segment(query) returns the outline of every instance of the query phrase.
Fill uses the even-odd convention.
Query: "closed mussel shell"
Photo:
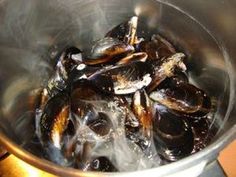
[[[161,105],[155,104],[156,113],[154,116],[153,130],[154,132],[154,142],[157,148],[158,153],[164,158],[169,161],[175,161],[188,155],[192,152],[194,144],[194,139],[192,131],[188,124],[181,118],[170,112],[165,106]]]
[[[90,65],[107,64],[105,63],[112,64],[113,62],[117,62],[120,59],[124,57],[128,54],[133,52],[134,51],[134,47],[126,43],[115,38],[107,37],[96,41],[87,57],[84,58],[83,61],[85,64]]]
[[[142,41],[138,46],[138,50],[143,51],[141,52],[146,52],[148,55],[149,59],[154,60],[158,60],[164,58],[166,58],[176,53],[176,51],[172,44],[165,39],[159,35],[153,35],[150,41],[146,40]]]
[[[171,109],[182,112],[188,113],[192,113],[198,111],[201,107],[203,102],[203,98],[201,92],[192,85],[188,84],[180,84],[182,85],[178,85],[167,88],[162,89],[155,91],[150,94],[150,98],[157,102],[158,102],[164,105],[170,109]]]
[[[97,88],[107,93],[121,95],[127,94],[131,94],[135,92],[140,89],[147,87],[151,82],[152,80],[151,76],[153,72],[152,68],[148,65],[148,63],[139,62],[135,62],[127,65],[121,65],[108,68],[98,72],[88,78]]]
[[[70,105],[68,96],[64,94],[60,94],[53,97],[49,100],[45,106],[40,119],[40,131],[41,139],[45,145],[49,144],[53,144],[56,148],[61,148],[61,144],[62,136],[67,127],[67,126],[69,119]]]

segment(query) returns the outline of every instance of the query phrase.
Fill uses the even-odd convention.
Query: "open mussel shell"
[[[154,142],[156,146],[158,153],[164,158],[169,161],[175,161],[188,155],[192,152],[194,144],[194,136],[191,128],[184,120],[177,116],[171,113],[165,106],[161,105],[155,104],[155,107],[156,113],[154,117],[153,125],[154,137]]]
[[[93,82],[96,87],[102,91],[106,92],[107,93],[120,95],[127,94],[131,94],[135,92],[140,89],[147,87],[151,82],[152,80],[151,76],[153,72],[152,68],[148,65],[148,63],[139,62],[135,62],[127,65],[120,65],[105,69],[101,71],[96,73],[88,78],[91,82]]]
[[[115,27],[106,34],[105,36],[108,37],[116,38],[127,43],[131,45],[133,45],[137,42],[137,38],[136,33],[137,35],[138,18],[137,16],[133,16],[131,19],[123,23],[122,23]]]
[[[210,99],[203,91],[192,85],[188,83],[180,82],[179,83],[175,85],[171,85],[171,87],[163,88],[153,92],[150,94],[150,98],[155,101],[169,108],[190,117],[201,117],[205,115],[210,112],[211,108],[211,103]]]
[[[48,101],[43,110],[39,122],[39,137],[45,145],[51,144],[60,149],[61,148],[61,144],[62,136],[67,127],[67,126],[69,119],[70,108],[69,97],[64,94],[60,94],[53,97]]]
[[[109,37],[107,37],[97,41],[93,46],[91,50],[89,55],[85,58],[83,60],[84,63],[88,65],[94,65],[103,64],[107,63],[110,64],[117,61],[122,58],[131,53],[134,52],[134,47],[118,39]]]

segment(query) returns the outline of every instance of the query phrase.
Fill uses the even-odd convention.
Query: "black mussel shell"
[[[84,101],[79,100],[74,99],[76,100],[72,100],[71,106],[71,110],[74,115],[75,113],[76,119],[81,125],[86,125],[90,122],[94,121],[98,119],[98,114],[93,105]]]
[[[49,97],[53,97],[58,94],[62,92],[67,90],[67,81],[63,79],[63,77],[57,72],[54,73],[54,74],[49,80],[46,88],[48,93]]]
[[[112,127],[112,123],[107,114],[102,112],[98,112],[95,108],[92,103],[88,103],[88,102],[77,99],[72,99],[71,108],[72,112],[75,114],[76,118],[81,125],[86,125],[94,132],[98,135],[103,136],[107,135],[111,130],[113,126]]]
[[[73,83],[77,83],[81,81],[79,80],[83,80],[86,79],[93,74],[98,71],[102,69],[101,67],[95,66],[90,66],[86,65],[83,63],[79,64],[78,63],[77,67],[76,67],[71,71],[70,76],[68,79],[68,83],[67,81],[68,86],[66,87],[69,87],[73,85],[75,84]]]
[[[72,84],[71,89],[71,94],[70,94],[72,101],[72,103],[76,102],[77,100],[81,101],[82,100],[87,101],[106,100],[108,99],[108,95],[105,94],[100,90],[98,88],[92,81],[85,79],[80,79],[82,80],[78,80]]]
[[[62,52],[61,56],[60,56],[56,66],[56,73],[57,71],[60,77],[61,75],[62,79],[67,80],[69,75],[73,68],[75,68],[78,64],[82,62],[82,54],[81,50],[75,47],[70,47],[66,49],[64,50],[66,51]]]
[[[215,125],[211,124],[210,120],[206,117],[205,117],[201,119],[188,119],[189,122],[193,131],[194,135],[194,148],[193,153],[197,152],[201,150],[206,147],[213,138],[217,131],[217,129]]]
[[[118,171],[114,165],[113,165],[109,159],[103,156],[99,157],[98,157],[94,159],[91,161],[86,169],[86,170],[90,171],[94,171],[109,172],[116,172]]]
[[[143,136],[150,138],[151,133],[152,129],[152,112],[151,103],[149,98],[145,90],[140,90],[136,91],[133,97],[132,108],[132,110],[134,114],[138,119],[139,120],[139,124],[141,127]]]
[[[80,63],[82,62],[82,54],[81,50],[75,47],[70,47],[66,49],[62,54],[59,60],[60,63],[61,61],[61,64],[64,68],[67,73],[69,72]],[[58,66],[56,67],[60,67],[62,66]]]
[[[180,82],[180,83],[171,86],[166,88],[160,89],[151,93],[150,96],[151,99],[164,105],[170,109],[174,110],[178,112],[182,112],[184,114],[195,117],[199,116],[203,116],[208,113],[209,113],[211,108],[210,99],[203,91],[192,85],[187,83]]]
[[[128,54],[132,53],[134,51],[134,47],[124,42],[114,38],[108,37],[99,40],[94,44],[88,57],[83,59],[83,62],[88,65],[95,65],[108,63],[109,64],[116,62],[120,59],[124,57]]]
[[[143,52],[146,52],[148,55],[149,59],[154,60],[156,60],[169,57],[170,56],[175,54],[176,52],[176,51],[172,44],[165,39],[159,35],[153,35],[151,39],[151,41],[146,41],[148,40],[143,41],[138,45],[138,49]]]
[[[149,61],[149,62],[152,67],[154,71],[154,75],[153,78],[152,83],[148,86],[147,91],[149,93],[157,88],[159,84],[161,84],[166,78],[174,76],[176,72],[176,70],[184,72],[186,69],[186,67],[183,61],[185,54],[181,53],[177,53],[167,58],[164,58],[158,61],[154,60]]]
[[[189,81],[188,82],[188,77],[186,73],[184,72],[179,72],[177,73],[176,73],[172,76],[167,78],[160,83],[157,87],[158,90],[163,89],[169,88],[177,85],[181,83],[188,83]]]
[[[112,127],[112,123],[109,117],[105,113],[101,112],[98,113],[98,118],[96,120],[88,122],[88,125],[90,128],[92,130],[97,134],[101,136],[105,136],[106,135],[111,131]]]
[[[120,65],[123,64],[128,64],[130,63],[139,61],[144,62],[147,60],[148,55],[144,52],[141,52],[137,53],[133,53],[123,58],[118,62],[116,64]]]
[[[207,137],[209,134],[209,123],[206,118],[205,119],[195,120],[191,121],[191,124],[190,124],[192,128],[194,135],[194,151],[196,152],[202,149],[206,146],[206,142],[205,141]]]
[[[137,32],[138,18],[136,15],[129,20],[123,23],[122,23],[115,27],[106,34],[105,36],[108,37],[116,38],[129,44],[134,45],[137,39],[137,35],[136,37]]]
[[[170,77],[170,79],[173,85],[174,84],[179,84],[180,82],[189,83],[189,81],[188,74],[186,72],[181,70],[177,68],[177,70],[176,68],[172,77]]]
[[[201,107],[195,112],[191,113],[184,113],[184,116],[191,119],[204,119],[206,115],[212,111],[212,109],[211,98],[202,90],[199,89],[202,95],[202,99],[203,99]],[[177,110],[176,114],[183,114],[183,112],[178,112]]]
[[[107,93],[120,95],[127,94],[131,94],[135,92],[140,89],[147,87],[151,82],[152,80],[151,76],[153,72],[152,68],[148,65],[148,63],[139,62],[135,62],[127,65],[122,65],[111,67],[96,73],[90,77],[89,78],[90,81],[93,82],[96,87],[102,91],[106,92]]]
[[[75,47],[69,47],[71,48],[67,48],[60,56],[58,61],[57,62],[56,66],[56,70],[53,76],[49,79],[47,87],[48,92],[51,97],[52,97],[61,92],[66,90],[68,86],[68,79],[70,76],[71,72],[78,64],[82,62],[82,55],[81,50]]]
[[[60,94],[51,98],[46,104],[41,116],[39,124],[40,132],[40,137],[39,137],[43,142],[45,145],[50,144],[52,144],[58,148],[60,148],[62,136],[67,127],[67,126],[69,119],[70,105],[68,96],[64,94]]]
[[[156,146],[158,153],[164,158],[169,161],[175,161],[188,155],[192,152],[194,144],[194,138],[193,133],[186,121],[185,121],[180,117],[176,116],[176,115],[171,113],[166,107],[161,105],[155,104],[156,113],[154,117],[153,125],[154,135],[154,142]]]

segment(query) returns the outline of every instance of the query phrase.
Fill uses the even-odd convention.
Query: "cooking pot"
[[[235,138],[236,126],[235,89],[236,49],[235,51],[236,42],[235,33],[236,29],[235,16],[235,0],[193,0],[189,1],[183,0],[69,0],[30,0],[0,0],[0,122],[0,142],[8,151],[31,165],[57,175],[64,176],[116,176],[185,176],[196,176],[200,174],[206,165],[217,158],[219,152],[230,142]],[[188,55],[187,64],[191,81],[203,89],[215,99],[215,107],[214,124],[220,128],[210,144],[203,150],[195,154],[173,163],[155,168],[141,171],[116,173],[104,173],[84,172],[74,169],[59,166],[37,156],[37,146],[26,147],[27,143],[34,134],[34,112],[33,107],[35,100],[34,96],[37,89],[45,84],[53,70],[53,59],[59,51],[68,46],[74,45],[84,50],[94,41],[103,37],[108,30],[134,15],[140,16],[140,29],[147,31],[151,34],[160,33],[174,43],[180,51],[184,51]]]

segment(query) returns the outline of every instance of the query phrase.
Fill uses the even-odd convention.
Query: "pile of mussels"
[[[154,35],[149,39],[138,38],[137,33],[138,17],[134,16],[129,20],[117,26],[107,33],[104,38],[99,40],[94,43],[89,53],[84,53],[76,47],[71,47],[62,52],[57,61],[54,74],[50,79],[42,94],[41,104],[36,111],[36,133],[47,153],[47,158],[58,164],[91,171],[125,171],[149,168],[175,161],[198,151],[205,147],[209,140],[209,121],[208,116],[212,109],[211,99],[204,91],[189,83],[184,62],[185,54],[177,52],[171,43],[159,35]]]

